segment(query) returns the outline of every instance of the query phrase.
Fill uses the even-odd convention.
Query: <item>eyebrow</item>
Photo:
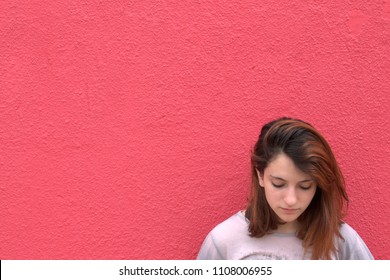
[[[284,179],[276,176],[270,175],[272,178],[284,181],[287,181]],[[308,182],[313,181],[313,179],[309,179],[301,181],[298,183]]]

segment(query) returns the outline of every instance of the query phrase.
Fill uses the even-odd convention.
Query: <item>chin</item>
[[[288,223],[289,223],[293,222],[297,220],[299,216],[290,217],[280,216],[280,218],[283,222]]]

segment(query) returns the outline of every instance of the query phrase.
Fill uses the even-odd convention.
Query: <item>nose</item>
[[[284,198],[285,203],[289,206],[293,206],[297,201],[297,196],[295,188],[296,187],[290,186],[286,189],[286,192]]]

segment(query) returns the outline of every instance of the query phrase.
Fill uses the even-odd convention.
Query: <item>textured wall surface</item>
[[[279,116],[299,117],[315,125],[329,141],[344,172],[350,199],[347,221],[358,231],[377,259],[390,259],[390,212],[389,163],[390,75],[389,66],[390,0],[358,1],[165,1],[31,1],[1,1],[0,10],[0,259],[194,259],[206,234],[215,225],[245,206],[249,188],[249,154],[263,123]]]

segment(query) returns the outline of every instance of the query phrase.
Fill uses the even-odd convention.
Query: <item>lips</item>
[[[283,208],[280,209],[286,214],[294,214],[298,213],[299,209]]]

